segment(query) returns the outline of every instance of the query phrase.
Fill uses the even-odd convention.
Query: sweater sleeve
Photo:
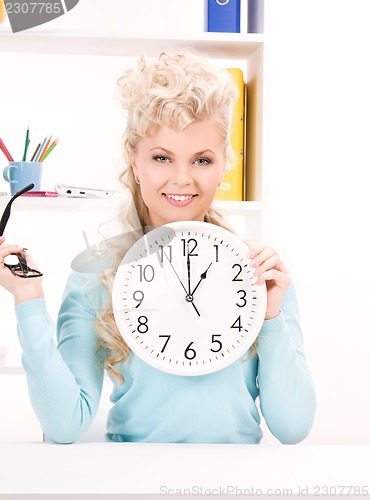
[[[55,327],[42,298],[18,304],[15,308],[18,322],[18,333],[22,350],[22,363],[26,373],[31,403],[44,433],[51,441],[59,443],[71,443],[80,438],[86,431],[93,420],[99,404],[104,374],[104,360],[97,355],[95,323],[96,317],[96,292],[85,274],[73,273],[68,281],[58,319],[57,330],[57,345],[54,339]]]
[[[300,325],[297,301],[293,285],[291,285],[282,303],[280,315],[276,318],[265,321],[258,338],[258,378],[259,394],[261,411],[271,432],[281,442],[285,444],[294,444],[302,440],[308,435],[313,423],[316,406],[315,392],[303,348],[303,339]]]

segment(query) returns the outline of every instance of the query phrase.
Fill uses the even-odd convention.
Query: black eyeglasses
[[[14,275],[23,278],[30,278],[39,277],[43,274],[37,270],[31,269],[27,264],[25,253],[23,252],[11,254],[18,258],[18,264],[4,264],[12,273]],[[1,218],[0,223],[0,236],[2,236],[4,232],[5,228],[10,217],[12,204],[16,198],[28,191],[30,191],[34,186],[33,182],[19,191],[11,198],[6,207]]]

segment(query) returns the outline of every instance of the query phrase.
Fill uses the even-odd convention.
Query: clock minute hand
[[[172,268],[181,285],[184,290],[187,296],[188,294],[188,292],[185,287],[180,278],[173,265],[172,264],[171,260],[170,260],[165,252],[163,252]]]
[[[188,251],[187,260],[187,266],[188,284],[188,293],[190,296],[191,292],[191,284],[190,280],[191,272],[190,255]]]
[[[200,314],[193,301],[193,298],[191,294],[189,294],[181,280],[173,265],[172,264],[171,260],[168,257],[165,252],[163,252],[172,268],[181,285],[184,290],[186,294],[186,301],[191,303],[198,316],[200,317]]]
[[[209,269],[213,263],[214,262],[211,262],[205,271],[200,275],[200,279],[196,286],[192,292],[191,295],[193,296],[195,292],[199,286],[202,281],[207,278],[207,273]]]

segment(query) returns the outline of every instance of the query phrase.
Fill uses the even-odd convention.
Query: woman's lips
[[[167,194],[163,193],[164,198],[171,204],[175,206],[179,206],[180,207],[185,206],[191,203],[197,195],[189,194]]]

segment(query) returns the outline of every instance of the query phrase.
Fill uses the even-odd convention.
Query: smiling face
[[[215,194],[225,168],[225,144],[216,122],[208,120],[192,123],[180,132],[166,126],[153,126],[148,136],[141,140],[132,159],[132,165],[135,176],[139,181],[141,193],[145,204],[148,208],[150,225],[157,226],[171,222],[186,220],[195,220],[204,221],[204,214],[214,200]]]

